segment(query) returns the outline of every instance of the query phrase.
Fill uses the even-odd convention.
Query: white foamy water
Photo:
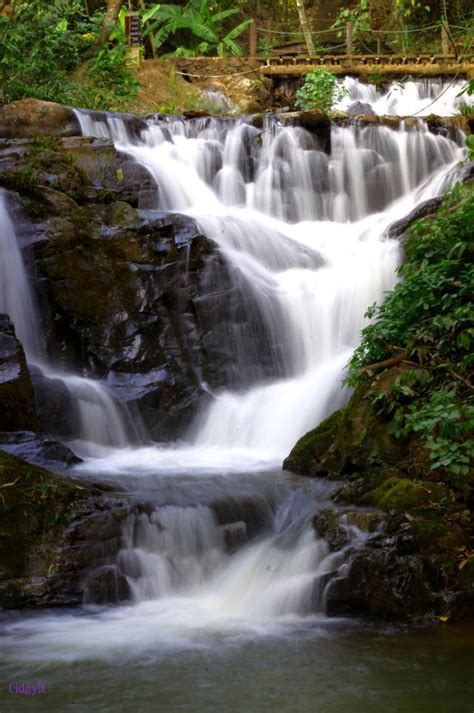
[[[206,648],[221,644],[229,645],[258,636],[281,637],[293,635],[298,628],[311,627],[313,636],[337,624],[338,620],[328,621],[324,616],[325,592],[333,579],[343,577],[349,566],[351,553],[363,544],[368,536],[355,527],[343,524],[350,544],[332,553],[326,541],[316,536],[311,523],[319,495],[310,491],[304,495],[295,491],[275,503],[261,503],[264,533],[233,554],[229,553],[225,537],[245,535],[247,525],[242,521],[225,526],[219,525],[214,509],[206,505],[164,505],[147,514],[131,514],[124,526],[123,547],[117,557],[117,570],[130,587],[130,605],[103,610],[90,608],[79,614],[52,615],[14,623],[6,627],[6,642],[9,655],[17,660],[44,661],[134,657],[146,653],[158,655],[194,648]]]
[[[353,77],[346,77],[341,83],[349,92],[337,105],[338,109],[345,110],[355,101],[368,103],[378,115],[417,116],[428,116],[433,114],[440,116],[451,116],[457,114],[462,105],[470,102],[470,98],[466,94],[460,95],[462,91],[467,85],[466,80],[458,80],[435,78],[398,82],[393,82],[385,92],[380,91],[372,84],[366,84]]]
[[[195,218],[203,232],[216,243],[272,338],[268,345],[278,372],[262,380],[261,371],[248,360],[249,343],[237,344],[233,348],[236,369],[244,369],[249,381],[242,386],[215,389],[204,383],[202,389],[211,394],[210,404],[200,413],[184,443],[136,448],[122,447],[126,433],[110,414],[110,402],[99,397],[109,422],[103,441],[116,437],[119,442],[89,458],[81,469],[108,474],[125,473],[139,491],[141,478],[148,488],[153,474],[167,474],[152,491],[145,508],[132,509],[123,527],[122,546],[112,566],[128,587],[128,605],[69,614],[49,614],[6,626],[5,650],[12,660],[30,661],[120,658],[209,647],[223,641],[232,644],[258,636],[289,636],[306,627],[323,635],[331,621],[323,617],[330,585],[347,573],[353,553],[368,536],[343,521],[348,543],[335,552],[314,532],[313,515],[327,495],[316,482],[301,486],[288,477],[286,490],[261,504],[260,478],[250,493],[242,489],[242,472],[257,472],[278,466],[299,437],[347,400],[348,394],[341,382],[347,362],[358,343],[366,309],[394,285],[401,256],[399,244],[384,237],[388,226],[426,199],[442,192],[456,174],[456,165],[463,156],[462,135],[454,132],[450,138],[429,134],[424,123],[394,131],[385,127],[333,128],[331,155],[322,152],[317,138],[299,127],[282,127],[270,120],[263,131],[242,121],[149,121],[141,132],[129,131],[125,118],[77,112],[85,135],[111,137],[119,150],[127,152],[148,169],[158,185],[156,209],[181,211]],[[231,503],[218,501],[219,475],[232,473]],[[169,482],[191,475],[181,498],[171,498]],[[96,386],[73,383],[77,403],[86,402]],[[195,497],[190,481],[202,483],[207,497]],[[85,410],[83,420],[94,419]]]
[[[399,244],[383,237],[388,226],[426,199],[443,191],[463,154],[461,132],[454,130],[450,138],[431,134],[421,119],[415,127],[332,127],[330,156],[320,150],[318,138],[300,127],[284,127],[270,120],[262,131],[241,120],[150,120],[137,139],[136,126],[132,136],[121,117],[77,112],[84,135],[111,137],[119,149],[128,153],[149,170],[157,185],[157,209],[183,212],[195,218],[202,231],[217,244],[234,272],[234,277],[250,297],[278,347],[270,346],[281,376],[264,380],[250,375],[246,388],[225,388],[212,392],[212,403],[197,418],[184,445],[114,452],[107,460],[89,462],[85,467],[110,472],[112,467],[177,472],[182,465],[188,471],[237,472],[240,460],[257,469],[276,466],[304,433],[345,402],[348,394],[341,384],[346,364],[366,323],[365,310],[393,287],[400,258]],[[234,346],[235,364],[250,371],[244,357],[251,347],[240,342]]]
[[[7,206],[5,191],[0,189],[0,311],[8,314],[14,325],[16,333],[23,345],[28,363],[35,365],[47,379],[60,380],[68,393],[71,407],[74,412],[72,419],[75,429],[73,434],[76,451],[84,455],[95,456],[109,452],[110,448],[125,447],[130,441],[130,437],[137,435],[137,429],[128,422],[128,414],[125,406],[120,406],[101,382],[76,375],[66,375],[49,364],[43,352],[40,313],[23,258],[17,234]]]
[[[9,213],[6,201],[6,192],[0,188],[0,312],[8,314],[15,326],[17,335],[21,341],[26,351],[36,354],[40,351],[40,341],[38,331],[38,315],[35,301],[30,288],[29,281],[12,220]]]

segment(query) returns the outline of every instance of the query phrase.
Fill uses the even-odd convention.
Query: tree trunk
[[[124,0],[107,0],[107,10],[98,36],[92,49],[94,52],[107,42],[116,23],[121,9],[124,3]]]
[[[311,30],[305,8],[304,4],[304,0],[296,0],[296,4],[298,12],[300,23],[305,39],[309,55],[314,55],[314,47],[312,37]]]

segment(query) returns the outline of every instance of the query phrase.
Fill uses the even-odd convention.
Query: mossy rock
[[[465,537],[462,530],[457,524],[436,518],[428,518],[418,519],[413,523],[412,532],[420,549],[427,552],[450,553],[463,547],[465,543]]]
[[[307,433],[299,440],[283,463],[283,468],[299,474],[308,475],[321,475],[324,471],[322,464],[322,460],[327,451],[334,442],[343,417],[344,410],[342,409],[335,412],[315,428]]]
[[[54,474],[43,468],[35,466],[0,449],[0,570],[12,576],[20,575],[26,565],[29,550],[44,535],[64,526],[68,519],[69,507],[75,499],[84,497],[88,491],[87,487],[82,486],[67,478]]]
[[[368,492],[365,497],[367,503],[383,509],[392,510],[411,510],[426,506],[431,503],[434,507],[442,501],[447,499],[447,489],[442,485],[438,483],[427,483],[419,481],[415,481],[404,478],[390,477],[383,482],[376,488]]]
[[[7,315],[0,314],[0,431],[34,430],[37,425],[32,384],[25,358],[23,347],[16,336],[13,324]]]
[[[386,419],[375,412],[373,406],[374,396],[391,388],[394,381],[400,374],[399,370],[393,369],[369,387],[365,384],[359,385],[345,408],[338,410],[326,419],[317,427],[303,436],[297,443],[283,463],[283,468],[304,475],[330,475],[338,478],[344,474],[364,471],[375,466],[395,464],[401,461],[406,455],[407,445],[404,440],[395,438],[388,433]]]

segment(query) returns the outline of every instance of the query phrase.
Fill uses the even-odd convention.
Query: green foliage
[[[461,115],[470,116],[474,114],[474,104],[464,100],[464,95],[470,96],[474,95],[474,79],[470,79],[467,83],[465,87],[459,92],[458,97],[463,97],[463,102],[459,108],[459,112]],[[466,138],[466,144],[469,150],[469,160],[473,160],[474,141],[471,135]]]
[[[474,360],[474,310],[471,297],[474,285],[474,213],[473,184],[454,189],[434,217],[416,222],[412,227],[406,246],[406,260],[398,272],[402,279],[381,305],[371,307],[367,315],[375,320],[363,331],[362,342],[352,358],[347,382],[354,385],[370,378],[370,366],[399,354],[404,370],[388,393],[377,394],[373,401],[375,408],[390,419],[390,432],[398,438],[411,436],[420,437],[430,456],[432,469],[445,468],[457,475],[466,475],[474,454],[474,410],[473,387],[470,382]]]
[[[324,70],[316,70],[306,74],[304,80],[303,86],[297,90],[295,106],[304,110],[320,109],[326,112],[330,112],[334,103],[338,102],[345,94],[347,90],[337,84],[335,75],[328,71]]]
[[[424,0],[395,0],[395,5],[397,14],[402,17],[408,18],[418,11],[422,11],[426,13],[431,13],[431,7],[429,3]]]
[[[226,20],[239,12],[239,8],[235,7],[214,13],[209,0],[190,0],[185,6],[161,3],[154,5],[143,13],[143,20],[146,25],[144,35],[149,37],[155,49],[161,46],[166,42],[172,42],[176,48],[172,54],[179,56],[191,56],[211,54],[226,55],[241,55],[242,51],[236,40],[249,26],[253,20],[249,19],[244,21],[227,31],[222,28]],[[188,32],[189,39],[186,45],[175,44],[180,41],[175,37],[182,31]]]
[[[349,21],[353,23],[353,35],[354,39],[370,30],[370,25],[371,21],[369,9],[369,4],[368,0],[359,0],[358,4],[349,8],[342,8],[339,12],[336,20],[331,27],[338,30],[338,37],[345,36],[346,30],[346,25]]]
[[[92,47],[102,22],[103,15],[97,14],[91,18],[83,14],[83,4],[77,0],[55,0],[45,3],[40,0],[20,4],[13,17],[0,16],[0,99],[5,102],[30,97],[99,109],[117,109],[137,94],[137,85],[125,64],[125,45],[123,31],[118,27],[111,39],[106,45],[92,53]]]
[[[467,136],[466,139],[466,144],[468,151],[468,160],[473,161],[474,161],[474,135],[470,134],[472,135]]]

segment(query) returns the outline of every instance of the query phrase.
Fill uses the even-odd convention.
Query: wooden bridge
[[[337,75],[358,75],[379,74],[404,76],[408,75],[427,76],[447,76],[474,77],[474,54],[461,56],[449,55],[396,54],[388,55],[374,55],[370,54],[352,55],[318,55],[314,56],[302,55],[282,55],[278,57],[272,57],[265,59],[255,58],[259,65],[259,71],[262,76],[275,77],[291,77],[300,76],[316,69],[328,70]]]
[[[458,56],[453,55],[393,54],[361,54],[345,55],[324,54],[311,56],[295,53],[283,53],[269,57],[245,57],[222,58],[212,57],[174,58],[173,63],[181,74],[190,78],[216,79],[233,75],[247,75],[250,79],[259,77],[284,78],[299,77],[316,69],[328,70],[337,75],[349,75],[366,77],[378,74],[388,77],[394,76],[405,77],[410,75],[431,77],[438,76],[458,77],[461,79],[474,77],[474,54]]]
[[[409,53],[405,49],[398,53],[388,48],[383,32],[377,32],[372,38],[373,49],[363,42],[364,54],[357,54],[352,21],[346,22],[345,37],[342,44],[333,49],[341,48],[338,53],[333,54],[330,49],[320,48],[318,52],[308,54],[307,48],[300,42],[284,45],[270,50],[265,59],[256,57],[260,65],[260,73],[264,76],[300,76],[317,68],[328,70],[337,75],[349,74],[356,75],[363,75],[379,73],[386,75],[427,75],[474,76],[474,48],[472,42],[466,45],[465,39],[456,41],[445,19],[433,27],[441,30],[438,53],[432,50],[433,54]],[[256,38],[254,38],[252,49],[256,48]]]

